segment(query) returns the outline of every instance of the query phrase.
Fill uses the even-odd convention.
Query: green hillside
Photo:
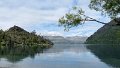
[[[19,47],[22,46],[22,47],[27,46],[31,47],[36,46],[40,46],[42,48],[47,48],[52,46],[54,44],[49,40],[45,39],[41,36],[37,35],[35,31],[31,32],[27,32],[27,31],[17,26],[14,26],[9,29],[5,31],[1,30],[0,31],[0,47],[3,48],[5,47],[12,48],[19,46]]]
[[[112,21],[105,25],[101,28],[96,31],[98,32],[96,32],[87,39],[85,43],[90,44],[120,44],[120,18],[119,18],[112,20]]]

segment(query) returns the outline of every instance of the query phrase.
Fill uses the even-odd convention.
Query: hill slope
[[[112,20],[112,21],[105,25],[101,28],[96,31],[98,32],[96,32],[87,39],[85,43],[90,44],[120,44],[120,18],[119,18]]]
[[[14,26],[9,29],[5,31],[0,30],[0,45],[2,46],[6,46],[13,47],[19,45],[23,45],[21,46],[27,45],[25,46],[30,45],[36,45],[45,44],[51,45],[54,44],[50,41],[46,39],[45,39],[41,36],[35,34],[35,32],[32,32],[30,33],[23,29],[17,26]],[[42,46],[44,45],[40,45]]]

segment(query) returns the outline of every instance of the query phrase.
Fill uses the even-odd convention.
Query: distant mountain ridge
[[[44,38],[48,39],[55,43],[84,43],[86,41],[87,37],[78,36],[68,37],[56,36],[44,36]]]
[[[72,41],[72,43],[84,43],[88,37],[82,36],[75,36],[71,37],[66,37],[67,40]]]
[[[48,39],[54,43],[68,43],[69,42],[70,44],[70,41],[61,36],[44,36],[44,38]]]

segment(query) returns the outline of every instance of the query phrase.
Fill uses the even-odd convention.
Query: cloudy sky
[[[86,24],[75,27],[71,29],[70,30],[69,32],[65,32],[63,27],[58,27],[58,19],[61,17],[70,10],[73,6],[77,5],[81,7],[87,13],[85,14],[101,21],[108,22],[109,22],[109,19],[102,16],[101,16],[100,12],[97,12],[88,8],[89,0],[0,0],[0,28],[5,30],[15,25],[19,26],[31,32],[31,31],[36,30],[36,31],[38,34],[47,35],[52,35],[69,36],[89,36],[95,32],[98,29],[104,25],[94,22],[87,22]]]

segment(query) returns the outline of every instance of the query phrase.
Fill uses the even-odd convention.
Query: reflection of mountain
[[[50,40],[55,43],[84,43],[86,41],[87,37],[75,36],[71,37],[67,37],[65,38],[61,36],[46,36],[44,37]]]
[[[86,47],[89,47],[87,48],[91,50],[91,52],[92,52],[102,60],[100,61],[102,61],[110,65],[111,66],[115,67],[116,68],[120,68],[120,46],[118,45],[90,45]]]
[[[9,60],[7,61],[14,62],[19,61],[24,58],[28,56],[34,57],[35,54],[41,52],[41,50],[52,47],[53,44],[50,40],[46,39],[41,36],[37,35],[35,31],[31,32],[32,33],[28,32],[22,28],[17,26],[14,26],[9,29],[5,31],[1,30],[0,31],[0,58],[5,58]]]
[[[32,48],[28,46],[24,46],[26,47],[19,47],[11,49],[8,48],[0,49],[0,58],[5,58],[10,62],[16,62],[20,61],[25,58],[30,56],[31,58],[35,58],[34,57],[36,53],[40,53],[44,51],[41,49],[41,47],[36,46],[38,47],[32,47]]]

